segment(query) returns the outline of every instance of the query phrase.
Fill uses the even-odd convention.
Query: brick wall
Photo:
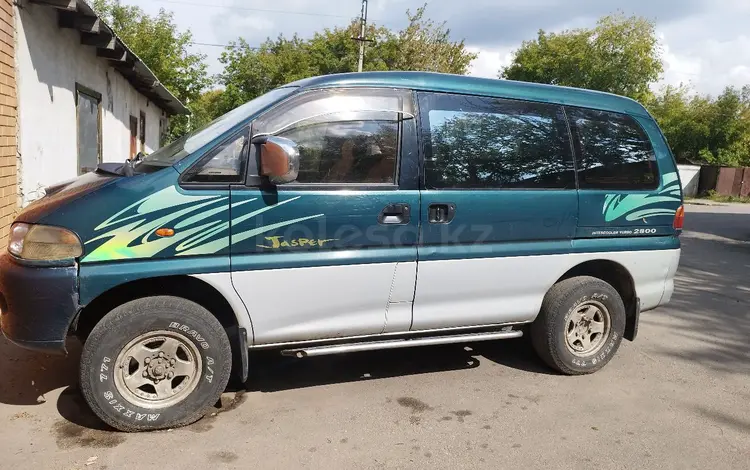
[[[17,127],[16,119],[17,105],[15,78],[14,35],[14,11],[13,0],[0,0],[0,248],[4,248],[7,242],[7,233],[17,207],[17,149],[16,145]]]

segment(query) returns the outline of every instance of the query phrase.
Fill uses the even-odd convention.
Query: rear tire
[[[554,285],[545,296],[540,313],[531,326],[531,337],[534,348],[542,360],[555,370],[568,375],[590,374],[604,367],[612,358],[620,346],[626,323],[626,313],[624,304],[618,292],[609,284],[597,278],[586,276],[580,276],[564,280]]]
[[[94,413],[107,424],[119,430],[128,432],[153,430],[183,426],[198,420],[216,403],[228,383],[232,362],[230,343],[224,329],[217,319],[202,306],[183,298],[168,296],[157,296],[133,300],[112,310],[95,326],[84,344],[81,358],[80,385],[84,397]]]

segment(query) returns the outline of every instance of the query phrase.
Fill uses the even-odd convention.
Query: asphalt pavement
[[[314,469],[400,468],[653,469],[750,469],[750,205],[688,206],[683,237],[683,254],[671,304],[643,314],[638,340],[624,343],[611,363],[592,376],[560,377],[542,364],[524,339],[304,359],[282,358],[267,353],[251,355],[252,373],[247,386],[226,393],[216,413],[184,429],[127,435],[109,430],[89,412],[76,387],[79,347],[73,345],[69,357],[49,357],[19,349],[0,339],[0,468],[26,469],[213,468]]]

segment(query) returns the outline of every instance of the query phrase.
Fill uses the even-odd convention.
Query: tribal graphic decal
[[[118,212],[97,226],[94,231],[102,233],[87,241],[86,246],[107,240],[83,258],[82,262],[105,261],[151,257],[167,249],[173,249],[175,256],[202,255],[215,253],[230,246],[229,228],[226,213],[229,209],[228,196],[216,195],[193,196],[180,194],[173,185],[138,201]],[[233,244],[279,228],[325,215],[316,214],[241,231],[232,235]],[[237,226],[263,213],[299,199],[298,196],[256,210],[235,218],[232,223]],[[170,237],[158,237],[154,232],[163,226],[175,229],[175,234]],[[232,204],[233,209],[258,199],[254,198]]]
[[[602,212],[606,221],[610,222],[624,217],[628,222],[656,216],[673,215],[681,202],[681,190],[679,181],[676,173],[665,173],[662,178],[662,190],[654,194],[606,194]],[[668,202],[675,208],[664,207],[663,202]]]

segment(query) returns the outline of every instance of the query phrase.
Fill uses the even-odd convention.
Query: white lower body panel
[[[408,331],[411,320],[411,312],[416,272],[416,262],[400,263],[386,263],[246,271],[233,273],[232,278],[234,286],[251,313],[255,338],[253,344],[261,344],[334,338],[382,333],[386,331]]]
[[[450,327],[502,323],[529,322],[534,320],[540,309],[543,298],[551,286],[570,269],[584,262],[594,260],[611,260],[624,266],[633,278],[637,295],[641,301],[641,309],[646,310],[658,306],[668,290],[671,296],[671,283],[680,253],[680,249],[670,250],[611,252],[487,258],[419,262],[417,286],[414,302],[412,330],[420,330]]]
[[[237,316],[239,325],[251,333],[250,344],[258,345],[383,334],[482,325],[522,323],[534,321],[548,289],[570,269],[586,261],[609,260],[620,264],[632,275],[642,311],[670,301],[680,254],[678,250],[669,250],[590,253],[431,261],[420,262],[417,279],[417,262],[367,264],[249,271],[231,273],[203,274],[194,276],[212,285],[227,299]]]

